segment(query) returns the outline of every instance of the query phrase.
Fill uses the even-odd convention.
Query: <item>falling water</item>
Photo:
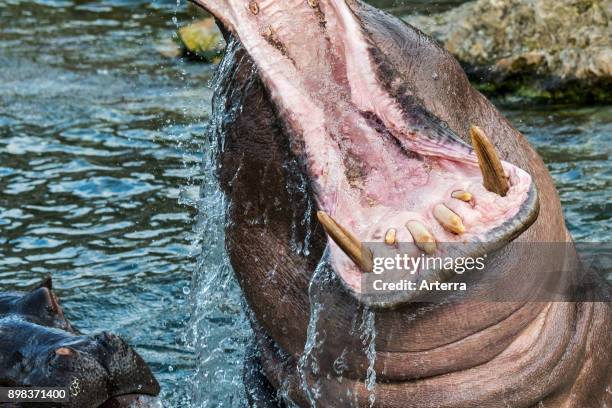
[[[193,309],[191,327],[191,341],[198,361],[195,373],[191,380],[193,386],[192,405],[198,407],[235,407],[244,403],[244,394],[242,382],[242,369],[245,346],[251,333],[247,319],[243,311],[243,300],[234,277],[224,246],[225,230],[226,199],[220,189],[215,175],[216,157],[221,144],[220,123],[226,112],[219,108],[226,105],[220,100],[212,113],[208,133],[209,137],[207,151],[203,163],[204,176],[200,194],[198,222],[196,228],[196,235],[201,239],[198,243],[201,251],[192,282],[192,299]],[[213,85],[217,87],[219,78],[230,68],[228,64],[221,64]],[[227,53],[235,52],[235,44],[228,44]]]
[[[375,400],[376,372],[374,367],[376,359],[376,351],[375,344],[376,340],[375,317],[375,313],[368,308],[364,306],[362,317],[362,322],[360,327],[361,333],[361,339],[364,346],[364,350],[369,363],[367,368],[365,384],[369,394],[370,407],[373,407]]]
[[[287,190],[291,196],[298,200],[306,202],[306,207],[303,211],[300,206],[293,207],[293,213],[291,229],[291,240],[290,244],[294,252],[299,255],[308,256],[311,241],[312,229],[311,220],[312,222],[313,203],[309,198],[309,194],[308,187],[309,183],[306,177],[300,169],[300,167],[296,159],[292,159],[283,164],[289,174],[295,175],[298,179],[287,183]],[[300,231],[304,231],[304,237],[300,236]]]
[[[323,306],[320,301],[318,286],[323,284],[330,279],[330,271],[326,263],[320,262],[313,275],[309,287],[309,294],[311,307],[311,311],[306,340],[303,353],[298,364],[298,372],[300,377],[302,389],[307,397],[310,405],[313,408],[317,406],[317,399],[321,397],[320,388],[320,383],[317,377],[319,374],[318,354],[324,344],[324,333],[319,332],[317,326]],[[315,379],[313,384],[309,383],[308,378],[310,373]]]
[[[298,372],[300,377],[302,390],[308,399],[310,407],[317,407],[317,400],[323,399],[320,380],[325,375],[320,370],[319,364],[321,352],[325,346],[326,335],[325,331],[317,326],[325,309],[321,299],[321,295],[326,287],[333,287],[337,290],[338,279],[327,263],[321,262],[313,274],[309,287],[309,295],[311,307],[311,311],[304,350],[298,364]],[[367,307],[363,307],[361,315],[357,314],[353,320],[351,333],[346,334],[360,339],[363,349],[368,361],[368,367],[366,372],[365,385],[369,393],[369,404],[371,408],[375,402],[376,373],[375,369],[376,355],[376,342],[375,313]],[[333,363],[333,368],[337,381],[342,382],[344,373],[348,365],[347,361],[349,352],[359,350],[349,350],[345,348]],[[350,390],[346,396],[350,397]],[[327,258],[324,254],[323,259]]]

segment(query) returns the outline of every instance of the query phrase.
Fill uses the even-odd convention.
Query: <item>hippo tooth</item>
[[[456,234],[460,234],[465,232],[465,228],[463,224],[462,219],[455,213],[443,204],[438,204],[434,207],[433,214],[437,221],[448,231]]]
[[[501,196],[505,196],[509,188],[508,180],[496,150],[482,129],[476,126],[471,126],[470,131],[473,146],[477,155],[480,168],[483,175],[483,184],[486,189]]]
[[[396,243],[397,233],[396,229],[392,228],[390,228],[386,233],[384,239],[385,244],[390,245],[390,246],[395,244]]]
[[[370,250],[359,241],[354,235],[334,221],[332,218],[323,211],[317,211],[317,218],[322,225],[326,232],[339,247],[365,272],[371,272],[373,267],[373,256]]]
[[[412,236],[414,240],[417,247],[426,253],[431,255],[435,252],[436,248],[436,242],[433,236],[425,226],[421,222],[417,221],[410,221],[406,223],[406,227]]]
[[[469,202],[473,199],[472,194],[466,191],[462,190],[456,190],[451,193],[451,197],[458,199],[465,202]]]

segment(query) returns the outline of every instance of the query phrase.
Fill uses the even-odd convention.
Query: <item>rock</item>
[[[183,27],[179,29],[177,33],[179,41],[183,49],[184,54],[199,59],[212,63],[218,63],[225,47],[225,43],[222,36],[215,23],[213,18],[205,18]]]
[[[473,78],[484,82],[485,87],[498,91],[502,89],[522,92],[531,97],[574,99],[590,98],[602,101],[610,101],[612,80],[612,49],[610,17],[612,17],[612,0],[475,0],[444,13],[432,16],[409,16],[404,19],[438,40],[461,61]]]

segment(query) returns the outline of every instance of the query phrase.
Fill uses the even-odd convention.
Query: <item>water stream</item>
[[[208,125],[208,138],[202,165],[202,184],[198,208],[199,214],[196,228],[197,246],[202,248],[192,280],[192,288],[191,299],[193,311],[190,327],[190,344],[198,362],[195,368],[195,374],[190,380],[192,387],[192,404],[197,407],[230,406],[237,406],[242,399],[242,378],[241,371],[245,347],[251,334],[242,305],[242,297],[235,279],[225,250],[224,237],[226,202],[217,182],[215,172],[216,167],[215,160],[223,138],[220,132],[220,124],[226,112],[221,109],[226,103],[220,102],[212,113]],[[231,67],[222,64],[219,69],[220,74]],[[232,43],[228,47],[228,52],[234,52],[235,48]]]

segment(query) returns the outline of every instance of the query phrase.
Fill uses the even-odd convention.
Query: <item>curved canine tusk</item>
[[[323,211],[317,211],[317,218],[322,225],[326,232],[335,243],[365,272],[371,272],[373,267],[373,255],[369,248],[365,246],[351,233],[337,223],[328,215]]]
[[[409,231],[413,238],[417,247],[426,253],[430,255],[434,253],[436,249],[436,242],[434,237],[429,231],[421,222],[417,221],[410,221],[406,223],[406,227]]]
[[[443,228],[452,233],[459,234],[465,232],[465,228],[461,219],[459,216],[443,204],[438,204],[434,207],[433,214],[437,221],[441,224]]]
[[[505,196],[509,188],[509,185],[500,159],[494,147],[482,129],[476,126],[471,126],[470,131],[473,146],[478,158],[479,165],[483,176],[483,184],[486,189],[501,196]]]

